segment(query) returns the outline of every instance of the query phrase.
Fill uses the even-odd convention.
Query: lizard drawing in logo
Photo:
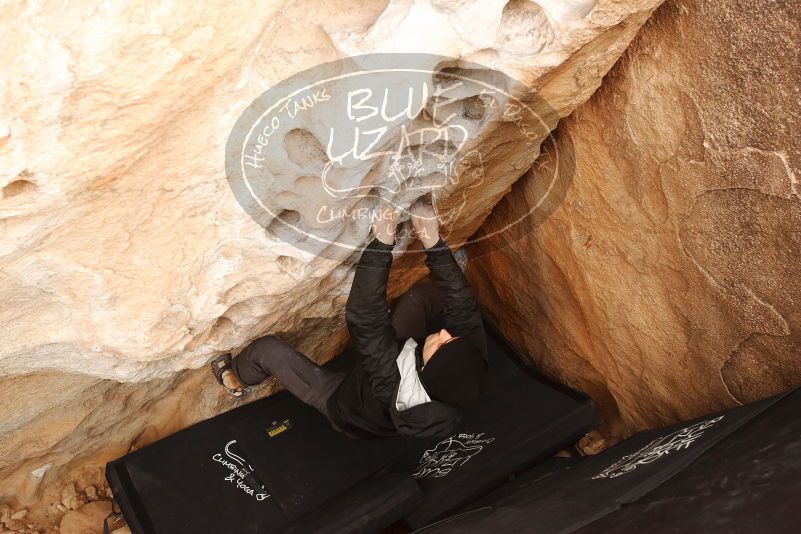
[[[412,476],[417,479],[428,478],[437,478],[445,476],[454,468],[463,465],[471,458],[483,450],[483,445],[468,446],[459,440],[449,437],[437,444],[434,449],[426,450],[421,457],[419,466]]]

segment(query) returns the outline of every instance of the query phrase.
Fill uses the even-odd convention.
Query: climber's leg
[[[254,341],[232,360],[232,368],[238,379],[245,385],[255,385],[274,375],[284,387],[303,402],[315,408],[327,416],[326,401],[339,385],[346,374],[331,371],[318,365],[286,343],[273,336],[265,336]]]
[[[392,315],[392,324],[397,336],[401,340],[412,338],[419,342],[432,333],[439,331],[443,326],[443,302],[442,297],[436,285],[430,278],[426,277],[416,283],[405,293],[399,299]]]

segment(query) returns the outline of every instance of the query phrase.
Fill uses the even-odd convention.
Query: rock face
[[[801,382],[801,143],[801,67],[799,63],[801,4],[760,1],[744,4],[701,0],[672,0],[661,5],[592,98],[558,126],[555,146],[573,150],[575,170],[560,206],[530,234],[509,245],[499,236],[490,246],[504,249],[485,256],[471,266],[471,279],[485,305],[512,341],[535,356],[536,364],[558,380],[590,393],[604,412],[607,434],[618,436],[766,396]],[[486,233],[532,208],[543,174],[537,167],[516,183],[481,230]]]
[[[0,319],[4,332],[0,355],[0,499],[16,505],[35,503],[64,480],[95,473],[84,484],[101,488],[101,462],[231,406],[201,368],[213,354],[240,348],[263,333],[285,333],[319,361],[332,356],[344,341],[342,310],[352,272],[348,260],[304,254],[283,242],[244,212],[227,184],[223,162],[226,140],[240,113],[267,88],[303,69],[349,55],[382,52],[423,52],[456,58],[446,67],[459,68],[459,61],[480,62],[519,80],[548,101],[559,118],[567,115],[590,96],[660,0],[481,1],[401,0],[366,2],[271,1],[254,9],[251,2],[194,2],[153,8],[137,2],[115,4],[65,3],[56,9],[27,3],[7,7],[0,18],[7,58],[2,67],[7,82],[0,90],[4,110],[0,119]],[[465,211],[448,225],[455,242],[473,233],[499,199],[539,155],[538,147],[523,139],[512,118],[496,116],[475,134],[475,142],[487,147],[484,167],[492,178],[476,189],[469,179],[450,189],[446,198],[466,198]],[[412,269],[396,279],[395,293],[420,273]],[[290,160],[297,139],[287,139],[284,147]],[[287,186],[287,199],[298,192]]]

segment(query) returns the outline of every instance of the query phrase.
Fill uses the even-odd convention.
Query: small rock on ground
[[[60,524],[60,534],[102,534],[103,528],[103,521],[111,512],[111,501],[97,501],[85,505],[76,510],[67,512],[63,517]]]

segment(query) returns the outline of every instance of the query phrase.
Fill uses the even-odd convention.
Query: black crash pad
[[[327,421],[285,391],[200,423],[132,453],[107,465],[106,476],[133,534],[163,534],[181,532],[206,533],[234,532],[243,533],[324,532],[323,524],[340,524],[339,532],[367,532],[393,524],[423,500],[418,486],[410,474],[388,473],[370,476],[380,465],[369,461],[370,451],[392,452],[392,440],[377,440],[367,443],[349,439],[329,439],[326,452],[350,467],[333,474],[321,472],[313,493],[315,501],[305,500],[311,513],[305,517],[292,508],[289,513],[279,503],[269,486],[263,483],[232,431],[240,423],[259,422],[277,417],[279,424],[267,423],[261,428],[288,434],[290,430],[312,430],[308,434],[311,441],[320,436],[314,432],[328,428]],[[283,455],[278,461],[288,461],[299,469],[315,465],[315,456],[303,456],[311,450],[307,448]],[[327,482],[337,487],[355,485],[321,507],[328,497]]]
[[[801,390],[797,390],[768,408],[747,424],[707,451],[686,469],[639,500],[625,505],[618,511],[580,530],[584,534],[599,532],[629,533],[654,529],[654,525],[664,525],[663,532],[747,533],[766,532],[801,532],[801,416]]]
[[[407,448],[413,444],[413,440],[394,438],[359,440],[348,437],[334,430],[325,417],[317,411],[305,405],[288,392],[281,392],[262,402],[262,409],[251,417],[233,424],[230,428],[259,478],[269,490],[274,500],[287,518],[296,519],[374,473],[382,471]]]
[[[264,531],[261,527],[267,525],[282,526],[286,520],[272,498],[248,472],[252,471],[229,429],[230,425],[257,415],[263,408],[256,402],[195,425],[107,464],[106,478],[133,534],[146,534],[188,532],[233,532],[252,533]],[[231,513],[220,513],[223,509]]]
[[[308,514],[304,515],[290,524],[287,529],[286,534],[321,534],[357,532],[362,533],[370,533],[377,532],[396,522],[422,502],[422,494],[419,487],[411,477],[405,474],[393,473],[385,473],[371,478],[359,483]]]
[[[500,336],[488,327],[488,348],[490,356],[490,379],[481,400],[464,419],[453,435],[408,452],[395,468],[413,474],[421,486],[424,502],[404,519],[404,523],[410,528],[418,528],[499,486],[511,476],[551,456],[556,452],[574,443],[585,433],[600,422],[590,399],[549,382],[535,374]]]
[[[464,508],[450,517],[418,531],[428,534],[496,532],[569,533],[620,532],[732,532],[795,531],[801,524],[801,513],[796,505],[801,499],[801,437],[801,391],[794,391],[662,429],[643,432],[594,457],[549,461]]]
[[[486,393],[452,436],[436,441],[405,438],[355,440],[333,430],[323,416],[285,392],[243,406],[186,429],[107,465],[108,480],[134,534],[185,532],[272,532],[313,530],[327,524],[350,525],[355,531],[368,531],[395,521],[400,512],[409,527],[416,528],[453,510],[506,481],[509,476],[532,465],[575,441],[598,421],[589,399],[550,383],[529,370],[498,335],[489,332],[490,374]],[[329,364],[340,369],[352,364],[357,356],[350,350]]]

